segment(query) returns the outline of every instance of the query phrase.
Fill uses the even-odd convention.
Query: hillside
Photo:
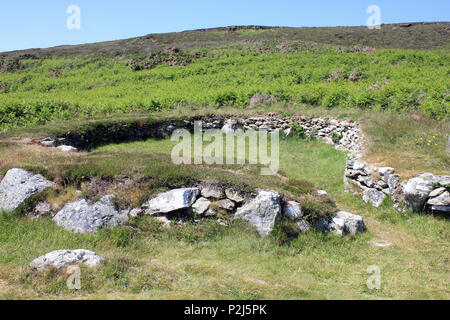
[[[306,27],[302,28],[282,27],[248,26],[235,26],[187,31],[174,33],[154,34],[149,34],[145,36],[127,39],[72,46],[61,46],[44,49],[33,49],[2,53],[3,56],[29,54],[41,57],[49,56],[54,57],[93,54],[102,54],[110,56],[125,55],[136,55],[147,54],[162,50],[168,47],[176,47],[184,49],[198,49],[205,46],[217,48],[221,46],[240,45],[246,47],[256,43],[267,42],[292,42],[301,41],[340,46],[351,46],[358,45],[378,48],[431,49],[449,44],[450,28],[450,22],[422,22],[418,23],[384,24],[380,30],[368,30],[366,26],[352,27]]]

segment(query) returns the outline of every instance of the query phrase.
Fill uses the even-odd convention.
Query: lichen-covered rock
[[[402,190],[404,195],[404,203],[406,207],[415,212],[421,211],[423,207],[426,202],[429,195],[434,188],[434,184],[439,180],[435,176],[429,173],[426,173],[411,179],[407,181],[407,183],[402,186]]]
[[[439,206],[449,206],[450,204],[450,193],[447,191],[440,193],[439,195],[429,199],[427,203],[428,205]]]
[[[254,226],[255,226],[259,234],[263,236],[270,234],[274,227],[276,222],[281,214],[280,196],[277,192],[260,190],[256,197],[238,209],[235,215],[236,218],[240,218],[247,221]]]
[[[296,223],[299,229],[302,233],[305,233],[309,231],[311,227],[310,223],[304,219],[299,219]]]
[[[154,198],[142,205],[142,207],[147,215],[151,215],[163,213],[168,213],[183,209],[189,208],[196,200],[201,191],[197,188],[181,188],[179,189],[175,189],[159,194]]]
[[[34,210],[29,216],[33,219],[35,219],[51,213],[51,204],[47,202],[39,202],[34,209]]]
[[[387,178],[387,181],[390,195],[394,194],[395,190],[397,189],[399,185],[400,177],[398,174],[389,174]]]
[[[232,201],[228,199],[222,199],[224,200],[220,200],[215,203],[218,208],[221,208],[230,211],[234,209],[235,205],[236,204]]]
[[[364,189],[363,195],[363,199],[366,203],[370,202],[373,206],[377,208],[378,207],[382,204],[386,196],[383,192],[373,188],[365,190]]]
[[[330,225],[330,230],[339,235],[351,234],[354,235],[359,232],[363,232],[365,230],[365,226],[364,221],[362,217],[345,211],[338,211],[333,219]]]
[[[15,168],[8,171],[0,183],[0,210],[11,211],[20,208],[26,200],[33,196],[38,194],[46,189],[55,185],[55,183],[49,181],[39,174],[34,174],[22,169]]]
[[[429,195],[430,198],[438,197],[439,196],[447,190],[443,187],[439,188],[438,188],[432,191]]]
[[[237,203],[242,203],[245,199],[245,197],[239,192],[230,188],[229,188],[225,190],[226,197],[231,200]]]
[[[193,208],[194,213],[200,214],[200,215],[205,213],[208,209],[211,203],[208,199],[201,197],[192,205],[192,210]]]
[[[207,186],[202,188],[201,193],[202,197],[206,198],[210,198],[221,199],[225,196],[224,191],[220,188],[216,186]]]
[[[300,204],[294,201],[288,201],[283,208],[283,214],[288,217],[292,219],[297,219],[301,217],[302,216],[302,212]]]
[[[71,203],[66,204],[61,211],[60,211],[52,218],[57,224],[72,232],[89,233],[93,233],[102,227],[114,227],[124,223],[128,220],[128,214],[129,210],[126,210],[119,212],[116,208],[113,202],[114,196],[110,195],[102,197],[98,202],[91,205],[84,199]]]
[[[99,256],[94,252],[88,250],[80,249],[75,250],[61,250],[53,251],[32,261],[30,264],[30,268],[40,271],[46,270],[46,269],[51,267],[53,268],[60,269],[72,265],[78,265],[83,264],[91,267],[96,266],[102,263],[105,259]]]
[[[379,169],[378,167],[378,172],[382,178],[384,178],[389,175],[393,173],[394,172],[394,168],[390,167],[380,167]]]

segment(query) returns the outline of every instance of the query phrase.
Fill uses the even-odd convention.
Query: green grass
[[[237,221],[225,228],[212,221],[174,227],[168,231],[151,218],[140,218],[123,227],[102,230],[96,235],[73,234],[58,227],[48,218],[32,221],[18,214],[0,214],[0,296],[7,299],[28,298],[123,298],[156,299],[181,298],[243,299],[448,299],[448,253],[445,249],[449,240],[448,221],[429,216],[397,213],[388,202],[378,209],[371,208],[360,199],[344,192],[342,178],[345,156],[328,145],[315,141],[290,139],[281,141],[281,173],[291,179],[305,179],[328,191],[340,208],[364,216],[369,232],[344,238],[313,232],[300,236],[295,240],[280,239],[277,234],[267,238],[261,238],[245,223]],[[117,178],[124,174],[150,176],[155,181],[166,181],[169,176],[180,182],[176,171],[159,170],[157,166],[171,150],[167,140],[149,141],[103,146],[89,153],[68,158],[46,157],[44,162],[34,160],[35,168],[56,167],[53,172],[59,172],[60,161],[91,174],[106,172]],[[26,266],[31,260],[50,251],[63,248],[71,249],[82,248],[93,250],[108,259],[108,264],[92,269],[82,268],[82,290],[74,292],[65,287],[67,276],[62,272],[32,273]],[[381,268],[382,289],[371,291],[364,285],[367,279],[366,268],[375,264]],[[211,175],[219,179],[227,177],[218,166],[200,168],[183,168],[182,173],[188,177],[203,173],[202,178]],[[260,177],[256,171],[235,168],[235,173],[231,175],[236,183],[251,176],[256,184],[270,183]],[[379,249],[371,244],[372,240],[393,242],[393,247]],[[281,184],[272,178],[270,186],[283,189]]]

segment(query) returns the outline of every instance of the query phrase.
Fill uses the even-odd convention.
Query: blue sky
[[[150,33],[159,33],[211,27],[234,25],[265,25],[298,27],[305,26],[338,26],[365,25],[368,15],[365,11],[369,5],[378,5],[381,9],[382,23],[425,21],[450,21],[450,0],[368,0],[279,0],[275,1],[259,0],[132,0],[125,1],[113,0],[2,0],[0,8],[0,51],[53,46],[67,44],[75,44],[120,39],[144,35]],[[69,16],[65,11],[69,5],[78,5],[81,10],[81,30],[69,30],[65,24]]]

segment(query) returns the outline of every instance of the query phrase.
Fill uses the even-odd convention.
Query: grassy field
[[[287,243],[279,244],[276,237],[260,238],[247,224],[236,221],[226,228],[212,221],[175,227],[168,231],[151,218],[139,218],[122,227],[101,230],[98,235],[83,235],[70,233],[57,226],[48,218],[32,221],[24,216],[3,213],[0,217],[0,297],[8,299],[27,298],[136,298],[165,299],[169,298],[276,299],[449,299],[448,266],[449,253],[446,249],[449,239],[448,220],[408,213],[402,214],[395,211],[387,201],[380,209],[372,209],[357,198],[344,192],[342,177],[346,159],[344,154],[318,141],[291,139],[281,141],[280,171],[285,177],[308,180],[328,191],[339,207],[364,216],[369,231],[363,234],[342,238],[317,232],[311,232]],[[257,170],[216,166],[200,168],[195,167],[173,168],[164,161],[170,152],[173,142],[166,140],[150,140],[101,147],[91,152],[74,155],[62,155],[41,147],[22,146],[22,151],[10,147],[11,153],[32,154],[30,158],[21,157],[23,166],[63,177],[79,177],[66,185],[63,192],[45,195],[52,202],[69,201],[77,182],[81,190],[89,178],[128,175],[142,182],[124,193],[120,183],[106,185],[129,202],[139,203],[151,193],[169,185],[186,184],[199,178],[215,178],[239,184],[249,180],[260,186],[267,184],[276,189],[283,184],[276,179],[264,180]],[[55,272],[35,274],[26,266],[33,258],[53,250],[63,248],[84,248],[93,250],[109,260],[106,265],[93,269],[82,268],[82,289],[74,293],[65,287],[66,274]],[[372,264],[381,268],[382,290],[368,290],[365,284],[368,277],[366,270]],[[394,246],[387,248],[376,248],[371,241],[390,241]],[[145,186],[143,195],[137,191]]]

